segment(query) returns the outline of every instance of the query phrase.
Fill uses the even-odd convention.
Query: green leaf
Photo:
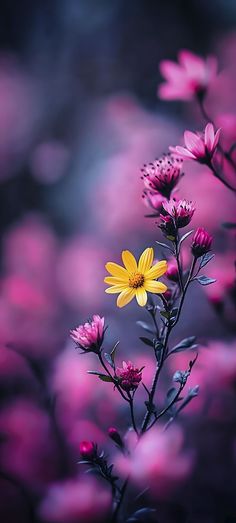
[[[180,244],[186,240],[193,232],[193,230],[192,230],[188,232],[183,235],[180,240],[179,243]]]
[[[99,379],[105,382],[112,382],[113,384],[113,380],[110,376],[101,374],[99,375]]]
[[[108,382],[113,382],[113,379],[109,376],[105,374],[100,373],[96,371],[87,371],[88,374],[90,374],[98,376],[100,380]]]
[[[200,270],[202,268],[206,265],[213,259],[215,255],[213,254],[207,253],[205,254],[201,257],[199,266]]]
[[[201,275],[194,278],[194,280],[196,280],[202,285],[208,285],[216,282],[216,279],[212,278],[210,278],[204,275]]]
[[[138,338],[145,344],[152,347],[153,349],[153,340],[148,339],[150,338],[143,337]]]
[[[160,312],[161,316],[165,317],[166,319],[170,319],[171,313],[169,311],[161,310]]]

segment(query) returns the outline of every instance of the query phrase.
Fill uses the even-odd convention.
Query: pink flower
[[[96,449],[94,443],[90,441],[81,441],[79,447],[81,457],[82,457],[86,459],[91,460],[96,456]]]
[[[193,457],[191,452],[182,451],[183,441],[183,434],[180,428],[176,426],[170,427],[167,431],[163,431],[163,425],[152,429],[142,436],[138,442],[133,442],[129,447],[129,456],[118,456],[115,463],[118,472],[123,476],[130,475],[131,481],[137,484],[141,487],[149,485],[150,489],[154,496],[161,495],[165,497],[170,495],[170,491],[180,484],[189,474],[191,470]]]
[[[172,198],[170,201],[163,203],[163,207],[167,214],[167,216],[161,215],[162,222],[170,225],[170,217],[173,221],[177,228],[181,228],[187,226],[190,222],[194,213],[195,209],[193,202],[185,200],[176,201]],[[162,229],[162,224],[160,226]]]
[[[163,213],[163,204],[166,200],[160,193],[152,191],[146,190],[144,190],[142,197],[146,206],[150,208],[155,211],[156,216],[159,216],[162,211]]]
[[[110,427],[108,430],[108,434],[111,439],[121,448],[123,448],[124,445],[121,437],[119,433],[115,427]]]
[[[160,63],[160,70],[166,81],[166,82],[160,85],[158,90],[158,94],[161,99],[170,100],[191,100],[194,96],[198,95],[200,96],[204,94],[209,84],[215,79],[217,70],[217,62],[215,57],[210,56],[205,60],[191,52],[187,50],[181,50],[178,54],[178,63],[172,62],[174,61],[165,60]]]
[[[100,350],[103,341],[105,329],[104,331],[104,318],[102,318],[98,315],[94,315],[92,320],[82,325],[71,331],[70,335],[74,342],[83,350],[88,351],[96,352]]]
[[[219,141],[220,133],[221,129],[218,129],[215,134],[213,123],[208,123],[205,128],[203,136],[199,134],[189,131],[185,131],[184,135],[185,147],[179,146],[170,149],[172,153],[179,154],[182,158],[195,160],[202,163],[209,163],[209,162],[213,156],[216,149]]]
[[[192,245],[191,248],[193,255],[197,258],[205,254],[210,250],[213,238],[204,228],[198,228],[195,233],[193,239]]]
[[[171,194],[171,193],[177,184],[181,176],[182,162],[180,158],[176,157],[172,157],[169,155],[165,155],[160,158],[155,160],[154,162],[144,166],[142,170],[142,179],[144,180],[144,184],[147,189],[158,192],[164,197],[169,199]]]
[[[124,360],[123,363],[123,368],[117,368],[116,373],[120,381],[120,386],[121,386],[123,390],[130,391],[135,391],[142,379],[142,372],[131,363],[133,362],[128,361],[127,364]]]
[[[52,523],[78,523],[79,521],[89,523],[102,522],[106,521],[111,509],[111,495],[108,489],[105,489],[97,480],[84,477],[81,479],[70,479],[60,483],[53,484],[49,489],[46,496],[43,500],[39,509],[39,513],[43,520]]]

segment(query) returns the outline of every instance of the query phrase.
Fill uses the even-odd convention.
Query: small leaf
[[[153,347],[153,341],[148,338],[144,337],[140,337],[139,339],[145,344],[149,346]]]
[[[208,253],[204,254],[201,258],[199,266],[200,269],[204,267],[206,265],[213,259],[215,255],[213,254]]]
[[[147,523],[148,521],[148,516],[156,512],[156,510],[148,507],[144,507],[144,508],[138,510],[133,513],[126,521],[128,523],[138,522],[143,523]]]
[[[113,382],[113,379],[109,376],[105,374],[100,373],[96,371],[87,371],[88,374],[96,375],[98,376],[100,380],[108,382]]]
[[[154,332],[151,326],[152,325],[147,324],[146,322],[142,321],[140,321],[140,320],[136,322],[136,324],[148,332],[152,334],[154,334]]]
[[[222,227],[226,228],[227,229],[236,229],[236,223],[230,222],[224,222],[223,224],[222,222]]]
[[[115,360],[115,356],[117,348],[120,342],[118,341],[117,341],[112,349],[110,355],[114,366]]]
[[[113,369],[114,367],[114,363],[110,354],[108,353],[104,353],[104,356],[106,360]]]
[[[113,384],[113,380],[110,376],[101,374],[99,375],[99,379],[105,382],[112,382]]]
[[[172,252],[173,252],[173,251],[170,246],[167,245],[167,244],[157,241],[155,242],[160,246],[169,250]]]
[[[196,277],[193,279],[196,280],[203,286],[211,284],[216,282],[216,279],[212,278],[210,278],[204,275],[201,275]]]
[[[186,338],[185,338],[178,343],[171,351],[172,352],[178,352],[184,350],[184,349],[192,347],[196,340],[196,336],[191,336]]]
[[[167,239],[173,242],[174,240],[175,242],[175,237],[171,235],[169,235],[168,234]]]
[[[179,242],[179,244],[180,244],[186,240],[193,232],[193,230],[192,230],[188,232],[182,236]]]
[[[170,318],[171,313],[169,311],[161,310],[160,312],[161,316],[162,316],[167,319],[171,319]]]

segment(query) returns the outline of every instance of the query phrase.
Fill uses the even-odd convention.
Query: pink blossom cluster
[[[127,362],[123,361],[123,367],[121,368],[117,368],[116,371],[117,377],[119,378],[120,384],[123,390],[128,391],[132,391],[136,390],[138,386],[142,379],[142,374],[141,370],[135,367],[131,361]]]

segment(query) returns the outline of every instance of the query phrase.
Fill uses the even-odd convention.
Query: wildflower
[[[166,200],[160,193],[152,191],[146,190],[143,193],[142,197],[146,206],[151,208],[151,209],[155,211],[156,216],[159,216],[160,214],[163,210],[163,204]]]
[[[191,201],[183,200],[176,201],[173,199],[169,200],[171,201],[163,203],[163,207],[167,214],[167,216],[163,215],[161,217],[164,222],[169,223],[168,217],[172,218],[177,228],[181,228],[187,226],[190,222],[194,213],[195,209],[194,205]]]
[[[198,228],[194,235],[192,245],[191,247],[192,253],[196,258],[200,257],[205,254],[210,250],[213,238],[212,237],[204,228]]]
[[[215,79],[217,70],[217,62],[215,57],[209,56],[205,60],[199,56],[187,50],[181,50],[178,54],[178,63],[172,62],[174,61],[165,60],[160,63],[160,70],[166,81],[166,82],[159,86],[158,94],[161,99],[170,100],[191,100],[194,96],[203,97],[209,84]]]
[[[123,368],[117,368],[116,372],[117,376],[119,379],[121,388],[126,391],[132,391],[136,390],[138,386],[142,379],[142,374],[141,369],[136,368],[129,360],[127,363],[123,360]]]
[[[98,315],[94,315],[92,319],[84,324],[79,326],[75,329],[71,331],[70,335],[73,340],[79,347],[85,351],[94,352],[99,351],[103,342],[104,335],[105,331],[104,326],[104,318]]]
[[[85,459],[92,460],[95,456],[96,458],[96,449],[94,443],[90,441],[81,441],[79,447],[81,457],[82,457]]]
[[[104,291],[108,293],[119,293],[117,300],[117,306],[122,307],[128,304],[135,296],[139,306],[145,306],[147,301],[147,291],[153,293],[164,293],[167,289],[166,285],[158,281],[154,281],[165,273],[167,269],[167,263],[165,259],[152,266],[154,256],[154,252],[152,248],[147,248],[142,254],[138,262],[130,251],[126,250],[122,252],[122,258],[124,265],[124,267],[112,262],[108,262],[105,267],[112,276],[106,277],[103,281],[111,286]]]
[[[212,158],[217,147],[219,141],[220,133],[221,129],[218,129],[215,134],[213,123],[208,123],[205,128],[203,135],[198,134],[190,131],[185,131],[184,135],[185,147],[179,146],[175,148],[171,147],[171,151],[176,153],[180,155],[184,159],[190,159],[195,160],[199,162],[208,164]]]
[[[147,189],[158,192],[164,197],[168,199],[170,198],[171,193],[177,184],[181,176],[182,160],[177,157],[171,157],[170,155],[166,155],[154,161],[154,162],[144,166],[142,170],[142,178]]]

